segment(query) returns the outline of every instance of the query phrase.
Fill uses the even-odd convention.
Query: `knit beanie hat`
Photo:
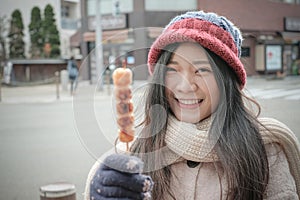
[[[148,56],[148,68],[151,75],[153,74],[155,65],[164,47],[175,42],[197,42],[202,46],[212,51],[225,61],[226,61],[236,74],[239,79],[241,88],[243,88],[246,82],[246,73],[243,65],[240,60],[241,52],[242,35],[238,28],[230,21],[224,17],[213,13],[206,13],[202,11],[193,11],[174,17],[165,28],[162,33],[151,46]]]

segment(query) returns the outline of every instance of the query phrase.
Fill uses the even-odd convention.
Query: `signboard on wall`
[[[266,45],[265,50],[265,66],[266,66],[265,70],[268,71],[277,71],[282,70],[282,46],[280,45]]]
[[[284,29],[285,31],[300,32],[300,18],[298,17],[285,17],[284,20]]]
[[[101,18],[101,22],[102,30],[109,30],[122,29],[127,28],[127,15],[123,14],[121,14],[116,16],[110,15],[102,15]],[[97,25],[96,22],[96,17],[94,16],[90,16],[88,19],[88,28],[90,31],[94,31],[95,30]]]

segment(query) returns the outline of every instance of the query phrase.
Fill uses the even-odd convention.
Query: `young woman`
[[[152,81],[147,91],[145,110],[145,119],[141,125],[143,129],[131,146],[130,151],[133,156],[115,155],[105,160],[102,165],[96,163],[90,172],[87,183],[86,194],[86,199],[149,199],[150,193],[153,199],[157,200],[230,199],[299,199],[300,158],[298,141],[292,132],[283,124],[273,119],[267,118],[260,118],[247,107],[248,102],[256,103],[244,95],[242,90],[246,82],[246,74],[240,59],[242,37],[240,31],[229,21],[225,18],[212,13],[201,12],[190,12],[174,18],[152,45],[148,57],[149,72],[152,76]],[[139,161],[131,161],[139,156],[144,163],[143,172],[149,176],[141,175],[138,170],[134,172],[129,170],[134,167],[140,168]]]

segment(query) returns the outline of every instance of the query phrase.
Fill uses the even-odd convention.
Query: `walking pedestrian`
[[[79,72],[78,67],[75,60],[74,59],[73,55],[68,61],[67,67],[70,83],[70,91],[71,95],[74,95],[75,91],[77,87],[78,81],[78,76]]]
[[[145,118],[141,125],[143,129],[131,144],[129,155],[117,154],[106,156],[95,163],[88,176],[85,194],[86,199],[102,200],[117,199],[151,199],[157,200],[228,199],[249,199],[254,200],[269,199],[299,199],[300,184],[300,156],[299,143],[293,133],[286,125],[272,118],[262,118],[250,108],[249,103],[253,103],[259,107],[258,103],[246,96],[243,92],[246,82],[246,73],[243,65],[240,60],[242,37],[240,30],[230,21],[226,18],[213,13],[208,13],[201,11],[185,13],[172,19],[152,45],[148,55],[148,63],[149,71],[152,76],[152,82],[147,91],[145,107]],[[143,168],[143,173],[137,172]]]

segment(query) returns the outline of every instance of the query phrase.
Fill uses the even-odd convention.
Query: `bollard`
[[[63,91],[68,91],[68,85],[69,81],[68,72],[67,70],[61,70],[60,73],[60,84]]]
[[[2,70],[0,70],[0,103],[2,100]]]
[[[41,186],[39,190],[40,192],[40,200],[76,200],[76,192],[75,187],[73,184],[62,182],[57,182],[59,183],[48,184],[50,185]]]
[[[56,98],[58,101],[60,97],[59,88],[59,72],[57,71],[55,72],[55,76],[56,90]]]
[[[106,76],[107,90],[108,95],[112,94],[111,93],[110,86],[110,73],[108,69],[106,72]]]

